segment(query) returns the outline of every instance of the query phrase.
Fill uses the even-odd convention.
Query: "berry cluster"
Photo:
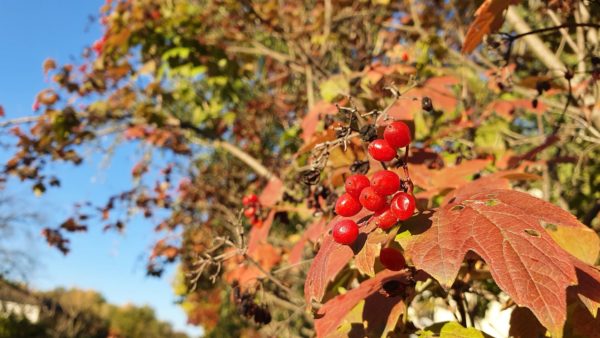
[[[262,221],[260,217],[259,218],[260,212],[260,205],[258,197],[256,194],[250,194],[243,197],[242,203],[245,208],[243,213],[250,221],[252,225],[258,227],[262,226]]]
[[[363,207],[368,210],[374,212],[374,220],[377,226],[385,230],[390,228],[399,221],[406,220],[413,215],[415,208],[415,201],[413,195],[405,191],[401,178],[395,172],[388,170],[380,170],[373,175],[370,180],[367,176],[360,174],[355,174],[347,178],[345,182],[345,188],[346,192],[339,197],[335,206],[335,212],[339,215],[345,217],[351,217],[359,213]],[[386,127],[382,139],[377,139],[370,143],[368,147],[369,154],[375,159],[383,162],[392,160],[397,157],[397,149],[409,146],[411,141],[410,130],[407,125],[402,122],[393,122]],[[353,243],[358,236],[358,225],[353,220],[344,219],[333,225],[333,238],[338,243],[348,245]]]

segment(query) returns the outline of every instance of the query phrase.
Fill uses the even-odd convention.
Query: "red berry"
[[[381,195],[385,196],[393,194],[399,190],[400,186],[400,180],[399,176],[395,173],[389,170],[382,170],[374,174],[371,180],[371,185],[376,192]]]
[[[355,174],[347,178],[345,182],[345,188],[346,192],[355,198],[358,199],[362,190],[365,188],[370,186],[370,182],[368,178],[364,175],[359,174]]]
[[[398,218],[394,212],[388,207],[390,206],[386,206],[381,210],[374,214],[374,221],[376,225],[380,228],[384,230],[386,230],[390,228],[397,223],[398,219]]]
[[[243,197],[242,202],[244,206],[248,206],[252,204],[254,204],[258,202],[258,196],[254,194],[250,194]]]
[[[252,219],[251,224],[251,225],[258,228],[262,227],[263,223],[263,221],[261,219],[256,218]]]
[[[401,221],[409,218],[414,214],[416,204],[413,196],[404,192],[400,192],[393,197],[391,204],[391,209]]]
[[[409,57],[407,53],[405,52],[403,52],[401,56],[403,62],[407,62],[409,61]]]
[[[345,193],[338,198],[335,206],[335,210],[338,215],[346,217],[350,217],[356,215],[362,208],[362,207],[358,200],[347,193]]]
[[[390,161],[395,158],[396,154],[396,150],[384,139],[377,139],[370,143],[368,147],[368,151],[371,156],[376,160],[381,161]]]
[[[333,226],[333,230],[332,234],[335,241],[340,244],[344,244],[348,245],[353,243],[357,239],[359,231],[358,230],[358,226],[353,220],[345,219],[338,222]]]
[[[378,193],[372,187],[368,187],[363,189],[361,193],[359,198],[360,204],[369,210],[374,212],[382,210],[386,205],[386,198]]]
[[[254,207],[250,207],[244,210],[244,215],[248,218],[249,218],[253,217],[256,213],[256,209]]]
[[[396,149],[405,147],[409,145],[411,141],[411,133],[409,127],[403,122],[398,121],[389,124],[386,127],[383,134],[384,138],[388,143],[391,146]]]
[[[381,248],[379,259],[383,266],[388,269],[394,271],[398,271],[404,269],[406,266],[406,262],[401,252],[393,248]]]

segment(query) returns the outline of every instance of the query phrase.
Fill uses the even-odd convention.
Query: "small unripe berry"
[[[362,208],[362,207],[358,200],[351,195],[346,193],[340,196],[336,202],[335,208],[335,212],[340,216],[349,217],[356,215]]]
[[[388,269],[394,271],[398,271],[404,269],[406,266],[406,262],[401,252],[393,248],[381,248],[379,259],[383,266]]]
[[[400,192],[394,196],[392,200],[390,208],[396,215],[401,221],[405,220],[411,217],[415,210],[416,205],[414,197],[410,194],[404,192]]]
[[[398,121],[397,122],[393,122],[386,126],[385,130],[383,135],[385,140],[387,141],[389,145],[396,149],[405,147],[409,145],[411,141],[411,133],[409,128],[404,122]]]
[[[357,238],[359,233],[358,226],[353,220],[345,219],[338,222],[333,226],[332,233],[334,239],[337,243],[347,245],[352,244]]]
[[[384,162],[386,161],[390,161],[394,159],[396,155],[396,151],[386,140],[382,139],[377,139],[370,143],[368,147],[368,152],[375,160]]]
[[[389,170],[381,170],[374,174],[371,180],[371,185],[376,192],[381,195],[386,196],[396,193],[400,187],[400,180],[399,176],[395,173]]]
[[[355,198],[358,199],[362,190],[365,188],[370,186],[370,182],[366,175],[356,174],[348,177],[345,182],[345,188],[346,192]]]
[[[372,187],[368,187],[363,189],[360,195],[359,200],[360,204],[368,210],[376,212],[382,210],[386,205],[386,198],[378,193]]]

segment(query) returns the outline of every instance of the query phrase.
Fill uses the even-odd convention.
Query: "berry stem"
[[[413,195],[414,185],[410,177],[408,166],[408,161],[409,155],[410,145],[406,145],[403,163],[403,170],[407,180],[408,186],[408,193],[412,195]]]

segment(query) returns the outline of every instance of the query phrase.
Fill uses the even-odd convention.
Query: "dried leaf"
[[[49,71],[56,69],[56,63],[53,59],[49,58],[48,58],[44,60],[43,65],[43,71],[46,76]]]

